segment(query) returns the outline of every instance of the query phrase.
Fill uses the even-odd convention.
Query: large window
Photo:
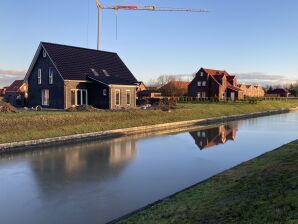
[[[130,105],[131,103],[131,92],[132,91],[128,90],[126,92],[126,99],[127,105]]]
[[[88,103],[88,93],[86,89],[73,89],[75,90],[71,90],[71,105],[77,106],[80,105],[87,105]]]
[[[54,70],[51,66],[51,68],[49,68],[49,84],[53,84],[53,80]]]
[[[38,70],[38,84],[41,84],[42,83],[41,78],[42,73],[40,67]]]
[[[42,92],[42,105],[45,106],[49,106],[49,90],[47,89],[43,89]]]
[[[115,90],[115,105],[120,105],[121,104],[120,100],[121,96],[121,93],[119,89],[117,90]]]

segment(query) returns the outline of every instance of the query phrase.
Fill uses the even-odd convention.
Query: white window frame
[[[40,67],[38,70],[38,84],[41,85],[42,83],[42,78],[41,80],[42,76],[42,71]]]
[[[47,54],[45,50],[43,50],[43,58],[46,58]]]
[[[203,81],[202,84],[202,86],[206,86],[206,81]]]
[[[103,96],[107,96],[107,89],[103,89]]]
[[[75,93],[75,105],[71,105],[73,106],[87,105],[88,105],[88,90],[86,89],[71,89],[71,93],[73,90]],[[81,92],[81,104],[79,105],[78,104],[78,99],[77,101],[78,92]],[[86,97],[85,101],[86,99],[86,104],[82,104],[83,101],[83,95],[82,93],[85,92],[86,92]]]
[[[42,106],[49,106],[49,97],[50,99],[49,93],[49,89],[42,89]],[[46,96],[45,92],[47,91],[47,97],[48,97],[46,101],[45,99],[45,94]]]
[[[202,137],[205,138],[206,137],[206,133],[204,132],[202,132]]]
[[[198,87],[201,87],[202,86],[202,82],[200,81],[197,82]]]
[[[127,105],[131,105],[131,90],[126,90],[126,103]],[[128,104],[127,99],[127,95],[129,92],[129,101],[130,101]]]
[[[119,89],[115,89],[115,104],[116,106],[120,106],[121,104],[121,90]],[[119,92],[119,104],[117,104],[117,92]]]
[[[198,92],[197,94],[197,98],[200,98],[198,99],[202,98],[201,92]]]
[[[201,70],[200,75],[202,78],[204,75],[204,74]]]
[[[51,66],[49,69],[49,84],[53,84],[53,76],[54,70]]]

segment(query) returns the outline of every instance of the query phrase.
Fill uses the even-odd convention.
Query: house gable
[[[34,107],[38,105],[45,107],[55,108],[60,109],[64,109],[64,81],[61,75],[57,69],[55,65],[48,54],[43,58],[43,49],[42,45],[40,45],[32,62],[29,70],[26,75],[26,81],[28,84],[28,96],[29,98],[28,103],[29,107]],[[49,94],[49,105],[43,105],[42,98],[42,91],[48,90]],[[49,75],[49,69],[51,68],[53,76],[53,82],[54,83],[50,84]],[[38,83],[38,78],[39,68],[41,71],[41,84]]]

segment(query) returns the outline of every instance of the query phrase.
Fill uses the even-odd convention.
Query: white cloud
[[[23,79],[26,73],[26,70],[10,70],[0,69],[0,86],[9,86],[12,82],[16,80]]]
[[[271,75],[259,72],[252,72],[250,73],[235,73],[232,75],[236,75],[238,80],[238,83],[253,84],[259,84],[264,86],[271,85],[285,85],[287,84],[296,82],[298,80],[291,79],[286,76],[282,75]]]

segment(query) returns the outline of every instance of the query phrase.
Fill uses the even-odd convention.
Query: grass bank
[[[143,223],[141,224],[166,223],[261,223],[298,223],[298,140],[278,149],[216,176],[203,183],[163,201],[118,223],[120,224]]]
[[[157,124],[172,122],[223,116],[249,113],[286,108],[290,108],[298,106],[298,101],[293,100],[291,101],[262,101],[257,104],[239,103],[211,103],[189,104],[179,104],[176,110],[170,112],[165,112],[158,110],[152,110],[148,111],[144,110],[124,111],[113,112],[109,111],[83,112],[48,112],[44,111],[40,112],[24,111],[16,114],[8,113],[0,113],[0,126],[1,128],[0,143],[4,143],[39,139],[51,137],[56,137],[69,135],[123,128]]]

